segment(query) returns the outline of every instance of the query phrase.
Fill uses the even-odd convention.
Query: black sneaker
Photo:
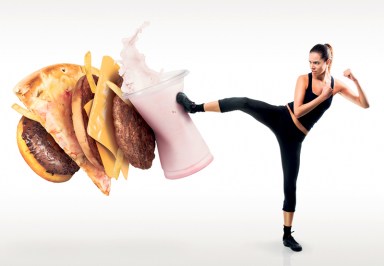
[[[185,93],[181,92],[179,92],[176,97],[176,101],[184,107],[185,111],[191,113],[195,113],[196,111],[196,106],[195,102],[191,101],[186,95]]]
[[[292,236],[290,236],[285,239],[283,239],[283,242],[284,246],[291,248],[292,250],[297,252],[302,251],[302,247],[299,243],[298,244]]]

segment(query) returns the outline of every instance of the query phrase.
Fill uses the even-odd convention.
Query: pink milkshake
[[[213,159],[208,147],[190,117],[176,101],[176,94],[184,89],[184,77],[188,74],[188,70],[184,70],[161,73],[156,72],[148,68],[145,63],[145,59],[143,55],[139,53],[135,46],[138,36],[142,29],[141,27],[132,38],[124,40],[124,48],[121,54],[122,58],[122,66],[120,72],[124,79],[122,89],[124,93],[123,97],[129,99],[141,115],[151,127],[155,133],[159,157],[165,176],[170,179],[174,179],[184,177],[193,174],[207,166]]]

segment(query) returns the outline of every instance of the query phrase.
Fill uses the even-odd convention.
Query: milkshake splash
[[[129,38],[123,39],[123,49],[121,52],[121,66],[119,72],[120,76],[122,76],[124,80],[122,86],[123,98],[128,99],[127,94],[135,92],[141,89],[149,87],[160,82],[162,72],[157,72],[153,70],[148,67],[145,61],[145,56],[139,52],[136,47],[136,43],[138,40],[139,35],[145,27],[149,26],[149,22],[145,22],[140,28],[138,28],[133,36]]]

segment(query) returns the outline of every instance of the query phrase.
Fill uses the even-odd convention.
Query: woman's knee
[[[238,106],[240,110],[245,110],[249,109],[250,105],[250,98],[246,97],[241,97],[237,98],[238,100]]]
[[[246,97],[230,97],[232,98],[227,98],[219,100],[219,105],[221,112],[227,112],[237,110],[244,110],[248,108],[249,106],[249,101],[250,99]]]
[[[292,202],[284,200],[283,207],[283,211],[290,212],[295,212],[296,202]]]

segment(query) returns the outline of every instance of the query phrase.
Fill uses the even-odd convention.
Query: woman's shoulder
[[[305,81],[309,80],[309,77],[311,73],[305,73],[307,74],[303,74],[298,76],[298,80],[302,80]]]
[[[305,74],[299,75],[300,80],[301,79],[305,79],[308,80],[311,75],[312,77],[311,73],[307,73]]]
[[[308,74],[303,74],[298,76],[297,81],[304,84],[308,85],[308,81],[309,81],[310,74],[306,73]]]

